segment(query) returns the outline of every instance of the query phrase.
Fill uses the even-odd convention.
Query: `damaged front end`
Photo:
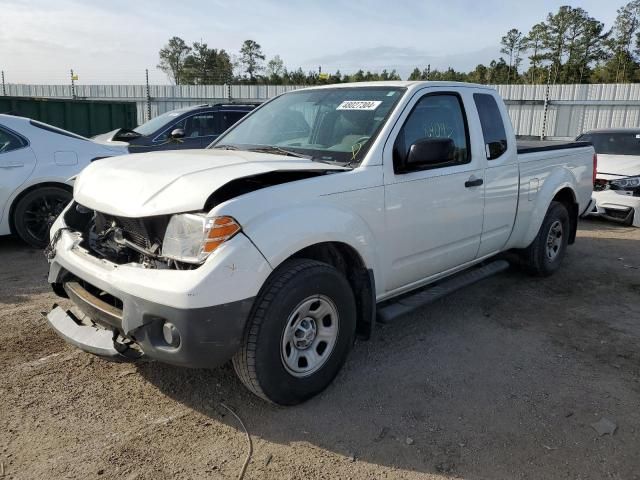
[[[175,256],[165,256],[163,252],[163,246],[168,227],[172,220],[173,215],[162,215],[137,219],[111,215],[89,209],[74,201],[64,215],[65,230],[69,230],[79,235],[80,239],[78,246],[97,258],[104,259],[117,265],[132,264],[138,264],[145,268],[186,270],[196,268],[204,261],[186,262],[181,261]]]
[[[597,178],[594,187],[593,198],[595,201],[595,205],[591,211],[591,215],[598,216],[614,222],[640,227],[640,176],[621,177],[609,179]]]
[[[228,360],[237,348],[252,301],[251,297],[231,302],[202,301],[194,305],[194,299],[211,274],[212,268],[203,266],[208,255],[241,230],[239,226],[231,217],[208,217],[203,213],[177,214],[134,219],[104,214],[74,202],[69,206],[57,223],[48,254],[50,264],[49,281],[57,295],[71,300],[73,307],[69,310],[57,305],[45,315],[49,325],[67,342],[85,351],[111,360],[132,361],[144,358],[190,367],[211,367]],[[229,248],[219,253],[222,258],[235,248],[243,250],[243,260],[254,265],[256,271],[264,267],[264,259],[244,235],[238,235]],[[170,270],[188,270],[177,275]]]

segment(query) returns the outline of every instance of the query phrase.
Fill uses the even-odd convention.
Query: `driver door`
[[[383,153],[385,177],[386,256],[388,276],[385,280],[385,290],[389,292],[418,285],[430,277],[462,265],[475,259],[479,248],[483,222],[484,188],[483,184],[484,168],[482,152],[474,151],[464,106],[465,100],[461,93],[437,90],[431,88],[414,97],[392,131]],[[407,155],[411,145],[421,140],[451,138],[454,147],[442,161],[415,171],[403,171],[398,166],[398,155]]]
[[[36,165],[36,159],[34,154],[28,144],[27,140],[16,134],[0,127],[0,219],[4,214],[4,210],[9,207],[7,204],[14,191],[28,179]]]

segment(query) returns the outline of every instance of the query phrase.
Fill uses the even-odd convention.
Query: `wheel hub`
[[[547,256],[549,260],[554,260],[558,254],[562,246],[563,229],[562,224],[560,221],[557,220],[551,225],[547,239],[546,246],[546,250]]]
[[[309,348],[312,344],[316,337],[317,331],[316,321],[308,316],[297,322],[294,327],[293,338],[293,342],[296,348],[303,350]]]
[[[323,295],[315,295],[305,299],[295,307],[289,316],[282,335],[281,348],[281,357],[283,365],[290,374],[296,377],[305,377],[311,375],[322,367],[329,358],[337,342],[339,327],[339,321],[337,308],[331,299]]]

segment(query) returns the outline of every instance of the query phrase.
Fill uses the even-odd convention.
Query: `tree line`
[[[299,68],[295,70],[287,69],[281,57],[276,55],[267,61],[260,45],[253,40],[246,40],[241,47],[238,55],[231,55],[223,49],[209,48],[206,43],[194,42],[191,46],[179,37],[172,37],[159,53],[160,60],[157,68],[164,72],[175,85],[200,85],[223,83],[270,84],[274,85],[287,84],[294,85],[369,81],[380,80],[401,80],[395,69],[388,72],[385,68],[381,73],[360,70],[351,75],[343,74],[339,71],[331,73],[324,73],[319,70],[306,72]]]
[[[544,21],[537,23],[526,33],[512,27],[500,40],[500,57],[487,65],[479,64],[470,72],[457,71],[452,68],[442,70],[416,67],[409,76],[408,80],[438,80],[471,82],[485,84],[598,83],[624,83],[640,81],[640,0],[633,0],[618,9],[614,25],[606,31],[604,24],[579,7],[561,6],[557,12],[550,12]],[[158,67],[176,84],[206,84],[227,83],[312,85],[317,84],[401,79],[396,70],[376,72],[360,70],[349,75],[340,72],[304,71],[300,68],[289,70],[280,56],[276,55],[267,61],[260,45],[253,40],[245,40],[237,55],[231,55],[223,49],[209,48],[207,44],[195,42],[190,47],[180,37],[172,37],[159,53],[160,60]],[[526,59],[526,68],[522,68]]]

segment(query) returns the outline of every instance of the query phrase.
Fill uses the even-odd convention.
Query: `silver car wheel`
[[[339,330],[339,318],[336,306],[331,299],[323,295],[314,295],[303,300],[293,311],[289,317],[283,333],[281,344],[281,357],[283,365],[292,376],[299,378],[308,376],[319,370],[328,360],[336,344]]]
[[[551,226],[548,235],[546,245],[546,249],[547,257],[551,262],[556,258],[562,247],[563,239],[563,228],[562,223],[557,219]]]

